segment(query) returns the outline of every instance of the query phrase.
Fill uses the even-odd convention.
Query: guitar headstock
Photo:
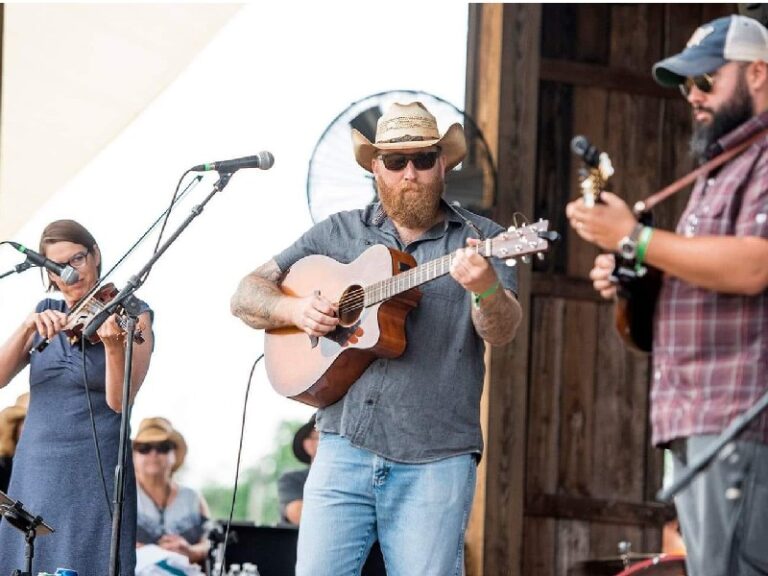
[[[506,231],[487,241],[491,246],[485,255],[505,260],[507,265],[514,266],[518,257],[526,261],[529,255],[536,254],[539,258],[543,258],[543,253],[549,248],[549,242],[559,240],[559,235],[556,231],[548,231],[549,221],[542,219],[532,224],[520,227],[512,226]]]

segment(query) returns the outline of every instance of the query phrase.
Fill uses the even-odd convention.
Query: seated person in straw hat
[[[301,469],[288,471],[282,474],[278,481],[278,497],[282,522],[299,525],[303,503],[303,490],[309,471],[309,466],[314,458],[316,452],[319,433],[315,428],[315,415],[313,414],[309,421],[300,427],[294,436],[292,446],[293,452],[297,459],[308,466]]]
[[[24,393],[18,397],[15,404],[0,411],[0,491],[6,492],[10,479],[13,458],[27,411],[29,393]]]
[[[166,418],[155,417],[142,420],[133,443],[133,455],[138,488],[137,546],[155,544],[164,549],[183,554],[192,562],[203,564],[208,551],[207,525],[210,514],[207,504],[201,494],[174,481],[171,476],[182,466],[188,448],[183,437]]]

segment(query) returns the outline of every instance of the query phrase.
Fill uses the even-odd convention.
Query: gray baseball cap
[[[695,31],[682,52],[654,64],[652,72],[655,80],[663,86],[674,87],[684,82],[686,77],[698,76],[704,74],[711,74],[729,61],[768,61],[768,30],[756,20],[739,14],[717,19],[700,27]]]

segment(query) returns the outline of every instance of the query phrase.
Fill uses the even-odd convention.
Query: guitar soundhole
[[[345,290],[339,302],[339,306],[338,313],[341,326],[349,327],[356,323],[360,316],[364,306],[364,289],[358,285],[352,285]]]

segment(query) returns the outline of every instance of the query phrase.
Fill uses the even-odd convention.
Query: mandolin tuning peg
[[[510,267],[512,267],[516,266],[517,262],[514,258],[510,258],[510,259],[505,260],[505,264]]]

